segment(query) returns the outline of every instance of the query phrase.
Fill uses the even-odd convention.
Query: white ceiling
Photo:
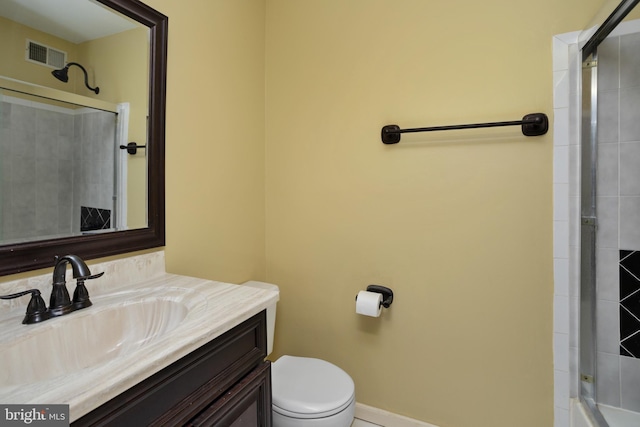
[[[0,0],[0,15],[12,20],[46,33],[52,34],[63,39],[77,44],[132,29],[139,25],[133,21],[106,8],[93,0]]]

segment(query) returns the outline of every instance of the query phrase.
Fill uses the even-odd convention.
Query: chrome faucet
[[[75,255],[64,255],[66,256],[56,258],[53,274],[53,286],[50,298],[49,308],[47,309],[38,289],[33,289],[5,296],[0,296],[0,299],[13,299],[24,295],[31,294],[32,298],[27,308],[27,312],[22,323],[26,324],[37,323],[55,317],[70,313],[70,312],[91,306],[92,302],[90,301],[88,292],[84,284],[85,280],[95,279],[102,276],[104,272],[92,275],[86,263],[79,257]],[[71,301],[66,285],[66,271],[67,263],[71,265],[73,273],[73,278],[77,280],[76,287]]]

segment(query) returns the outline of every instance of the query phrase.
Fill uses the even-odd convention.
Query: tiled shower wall
[[[0,95],[0,238],[5,242],[16,241],[37,236],[57,236],[80,232],[80,205],[112,210],[114,189],[114,170],[115,114],[94,110],[72,110]]]
[[[114,207],[115,183],[116,123],[116,114],[102,111],[85,109],[80,114],[76,113],[74,125],[74,139],[76,148],[73,152],[74,173],[81,179],[74,179],[74,212],[72,225],[74,232],[79,232],[81,225],[81,206],[113,211]]]
[[[598,402],[640,412],[640,360],[620,344],[622,340],[628,345],[635,341],[633,336],[640,328],[634,330],[636,321],[640,326],[640,310],[635,309],[634,299],[639,295],[640,287],[634,287],[635,257],[633,251],[640,251],[640,71],[640,33],[607,38],[598,48],[598,137],[597,210],[598,224],[596,237],[597,335],[597,394]]]

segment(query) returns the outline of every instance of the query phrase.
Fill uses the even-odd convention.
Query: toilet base
[[[273,415],[272,427],[350,427],[353,421],[355,414],[355,397],[343,411],[328,417],[320,418],[295,418],[283,415],[274,410],[272,411]]]

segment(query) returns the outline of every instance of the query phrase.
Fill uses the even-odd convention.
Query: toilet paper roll
[[[368,316],[375,317],[379,317],[381,312],[382,294],[375,292],[364,291],[360,291],[356,298],[356,313]]]

